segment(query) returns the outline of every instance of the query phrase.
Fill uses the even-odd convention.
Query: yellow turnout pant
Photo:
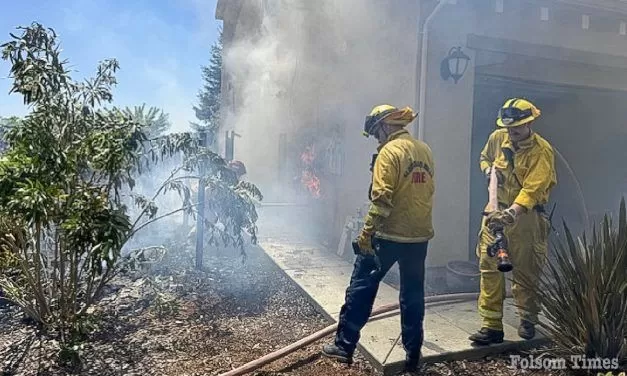
[[[545,215],[534,210],[519,216],[515,224],[505,228],[504,233],[508,243],[508,253],[513,266],[512,277],[512,292],[514,300],[519,309],[520,318],[537,324],[540,309],[533,291],[520,285],[520,276],[525,274],[530,281],[537,281],[540,277],[541,269],[547,253],[547,242],[550,226],[548,219]],[[503,330],[503,304],[506,293],[504,273],[497,270],[497,257],[490,257],[487,253],[487,248],[494,241],[494,237],[486,225],[485,217],[482,222],[476,253],[480,260],[479,268],[481,273],[480,284],[480,295],[478,301],[478,309],[482,322],[482,327],[497,330]]]

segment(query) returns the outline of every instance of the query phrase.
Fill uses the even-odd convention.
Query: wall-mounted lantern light
[[[449,52],[448,56],[442,61],[441,66],[441,75],[442,79],[447,80],[452,77],[456,85],[465,72],[468,67],[470,57],[463,52],[460,47],[453,47]]]

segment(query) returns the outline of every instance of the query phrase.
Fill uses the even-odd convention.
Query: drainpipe
[[[433,19],[449,0],[439,0],[439,2],[430,14],[425,20],[421,33],[422,37],[421,50],[421,73],[420,78],[419,101],[420,101],[419,108],[418,135],[418,140],[424,140],[425,117],[426,95],[426,82],[427,68],[428,46],[428,29]]]

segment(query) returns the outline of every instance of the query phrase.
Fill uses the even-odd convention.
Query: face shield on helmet
[[[410,107],[401,108],[401,109],[393,106],[384,104],[375,107],[365,119],[363,135],[367,137],[372,136],[377,137],[377,134],[381,128],[385,124],[392,126],[396,126],[405,127],[414,120],[417,115]]]
[[[383,124],[382,120],[388,115],[398,110],[395,108],[389,108],[387,110],[366,116],[363,134],[365,137],[374,136],[376,137],[377,132]]]
[[[531,109],[523,110],[519,109],[515,107],[509,107],[505,108],[501,108],[498,113],[498,117],[504,125],[509,125],[520,121],[528,118],[532,116],[532,112]]]
[[[541,112],[534,104],[527,100],[518,98],[511,99],[508,99],[498,112],[497,117],[497,125],[501,127],[511,128],[524,125],[533,121],[541,116]]]

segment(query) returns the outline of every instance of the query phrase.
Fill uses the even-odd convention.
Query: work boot
[[[397,374],[399,376],[420,376],[421,374],[419,369],[417,367],[416,369],[412,371],[404,369],[401,373]]]
[[[471,335],[469,338],[472,341],[482,345],[488,345],[492,343],[502,343],[504,338],[504,332],[501,330],[497,330],[486,328],[481,328],[481,330],[476,333]]]
[[[419,363],[420,357],[414,357],[406,356],[406,360],[405,361],[403,370],[400,374],[400,375],[405,376],[410,376],[419,375]]]
[[[527,320],[521,320],[520,327],[519,325],[518,331],[518,335],[522,338],[528,340],[532,339],[535,335],[535,325],[531,322]]]
[[[323,346],[322,353],[327,357],[336,359],[342,363],[346,363],[351,364],[353,361],[352,356],[353,354],[343,350],[334,344],[328,344]]]

